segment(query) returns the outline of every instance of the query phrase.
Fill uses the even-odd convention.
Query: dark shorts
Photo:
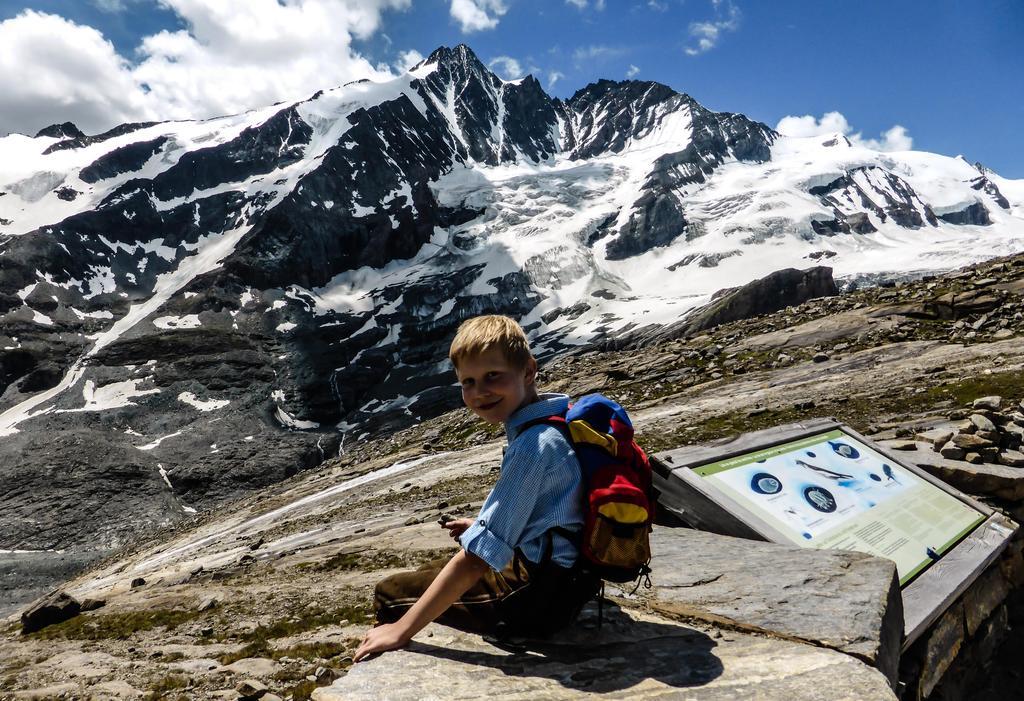
[[[600,581],[573,569],[566,569],[552,563],[535,564],[518,555],[501,573],[491,569],[435,621],[462,630],[478,633],[494,633],[532,637],[549,635],[573,621],[585,603],[594,597],[600,587]],[[399,573],[381,581],[376,585],[374,605],[378,623],[396,622],[423,594],[448,561],[435,560],[414,571]]]

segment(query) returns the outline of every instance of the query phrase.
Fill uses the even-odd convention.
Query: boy
[[[368,632],[354,656],[356,663],[373,654],[401,647],[432,620],[471,632],[546,635],[571,622],[585,602],[595,595],[600,582],[573,568],[579,549],[561,531],[579,532],[583,526],[582,483],[579,464],[570,443],[559,428],[542,422],[545,417],[565,414],[569,399],[566,395],[539,394],[536,387],[537,362],[532,356],[524,332],[514,320],[501,316],[481,316],[462,323],[448,353],[462,388],[463,401],[470,410],[491,424],[504,423],[509,442],[498,479],[476,519],[460,519],[441,524],[464,548],[442,566],[436,562],[418,571],[398,574],[379,582],[374,596],[379,625]]]

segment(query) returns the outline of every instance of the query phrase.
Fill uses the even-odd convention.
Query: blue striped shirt
[[[484,503],[475,523],[462,534],[460,541],[465,549],[481,558],[495,570],[501,570],[511,562],[517,547],[530,562],[539,563],[548,550],[548,531],[555,526],[580,532],[584,520],[581,469],[571,445],[559,427],[540,424],[523,429],[528,422],[554,415],[565,415],[570,397],[558,394],[541,394],[539,400],[516,411],[505,423],[509,444],[502,462],[499,478]],[[576,546],[560,535],[552,534],[552,561],[563,567],[573,566],[578,554]]]

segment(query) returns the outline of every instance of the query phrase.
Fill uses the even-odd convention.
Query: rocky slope
[[[599,81],[565,100],[551,99],[533,77],[508,83],[491,74],[467,47],[440,48],[407,75],[388,83],[359,82],[321,92],[304,101],[201,122],[125,124],[100,135],[84,135],[70,124],[0,141],[0,549],[38,551],[3,554],[0,566],[11,572],[60,573],[126,544],[140,531],[172,524],[273,484],[457,405],[444,350],[459,321],[482,312],[506,312],[521,319],[545,360],[594,348],[634,348],[664,341],[725,320],[857,284],[907,279],[1020,249],[1024,234],[1024,186],[962,160],[918,152],[878,153],[837,138],[787,139],[743,115],[708,110],[689,96],[657,83]],[[820,271],[789,289],[713,300],[713,294],[785,268],[804,269],[827,261],[837,280]],[[685,313],[709,302],[701,321]]]
[[[382,692],[373,665],[350,673],[347,657],[367,624],[370,587],[383,574],[452,552],[434,521],[440,511],[469,515],[478,508],[500,459],[501,439],[462,410],[382,438],[371,439],[325,464],[137,543],[64,587],[79,600],[104,600],[105,606],[28,636],[19,636],[16,615],[7,619],[0,643],[0,693],[49,696],[240,698],[243,681],[257,682],[281,698],[306,698],[319,687],[316,698],[355,698]],[[833,415],[882,440],[910,437],[947,424],[951,413],[967,411],[978,396],[1001,394],[1006,404],[1024,399],[1024,313],[1024,256],[1017,256],[921,281],[841,293],[685,337],[656,340],[642,350],[592,351],[551,361],[543,369],[545,386],[574,393],[601,390],[629,405],[645,445],[653,451],[814,416]],[[567,699],[578,693],[640,696],[691,686],[696,698],[726,698],[751,692],[752,684],[790,698],[894,698],[880,669],[892,669],[885,635],[892,565],[863,556],[806,551],[693,534],[679,547],[672,529],[657,529],[664,576],[646,600],[619,596],[608,629],[560,642],[577,647],[544,647],[545,664],[535,668],[537,652],[509,652],[436,628],[424,634],[419,647],[391,661],[411,686],[392,689],[394,696],[437,693],[444,684],[477,678],[476,693],[534,692]],[[642,666],[626,664],[614,683],[598,669],[605,645],[643,629]],[[832,605],[875,611],[870,626],[864,616],[822,615],[822,602],[808,593],[819,586],[849,598]],[[998,475],[1001,490],[1015,484],[1019,492],[982,492],[995,506],[1021,500],[1021,476]],[[792,566],[759,568],[763,578],[728,563],[794,558]],[[698,671],[684,679],[665,660],[682,650]],[[978,688],[977,698],[1004,698],[1006,690]],[[936,451],[922,445],[913,461],[933,460]],[[439,659],[433,656],[439,647],[455,650]],[[960,463],[966,468],[1018,469]],[[794,576],[804,596],[791,595]]]

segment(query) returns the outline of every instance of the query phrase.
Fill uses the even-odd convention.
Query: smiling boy
[[[570,442],[557,427],[543,422],[547,417],[566,414],[569,398],[564,395],[538,393],[536,385],[537,366],[522,328],[512,319],[501,316],[481,316],[462,323],[452,343],[449,357],[455,368],[466,406],[489,424],[504,423],[509,443],[498,479],[476,519],[457,519],[442,524],[463,547],[445,564],[439,562],[382,580],[376,587],[374,603],[379,625],[368,632],[353,657],[357,662],[371,655],[403,646],[432,620],[471,632],[546,635],[571,622],[583,604],[595,594],[600,582],[574,568],[579,549],[561,532],[579,532],[584,522],[581,471]]]

